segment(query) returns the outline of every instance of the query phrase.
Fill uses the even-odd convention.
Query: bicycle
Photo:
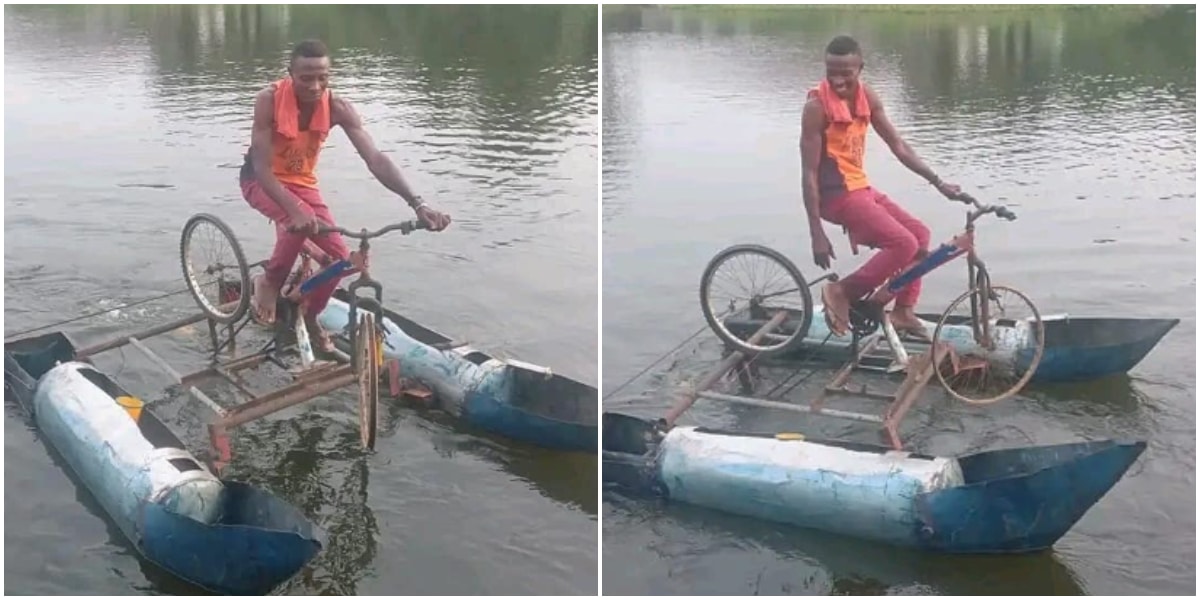
[[[967,256],[968,288],[944,310],[929,341],[932,348],[949,347],[949,368],[939,365],[934,369],[940,384],[954,397],[969,404],[987,405],[1015,395],[1029,382],[1041,361],[1045,345],[1044,325],[1037,308],[1025,294],[1009,286],[993,285],[987,270],[975,247],[975,221],[988,213],[1012,222],[1017,216],[1004,206],[983,205],[965,192],[954,199],[975,207],[967,213],[965,229],[878,286],[865,299],[852,302],[849,325],[855,341],[882,329],[890,345],[896,363],[907,366],[908,356],[884,308],[904,286],[962,256]],[[809,287],[825,279],[837,280],[836,272],[825,275],[809,284],[793,262],[776,250],[756,244],[739,244],[721,251],[710,261],[701,278],[700,297],[702,310],[707,323],[724,343],[750,356],[774,356],[794,350],[804,343],[813,320],[813,300]],[[735,259],[761,257],[781,268],[793,285],[778,292],[753,291],[743,307],[729,299],[727,313],[718,316],[712,287],[720,269]],[[752,319],[781,327],[743,338],[732,332],[723,319],[746,310]],[[965,391],[972,382],[985,389],[993,372],[1003,377],[1015,378],[1016,382],[991,395],[971,396]],[[1009,292],[1030,309],[1031,316],[1021,319],[1004,318],[1005,309],[998,295]],[[970,340],[954,339],[965,323],[970,325]],[[797,299],[790,307],[776,298],[795,293]],[[966,317],[953,314],[966,301],[971,309]]]
[[[318,227],[316,236],[333,232],[359,240],[359,249],[344,259],[333,260],[308,239],[300,252],[301,262],[289,276],[280,292],[277,309],[275,345],[284,330],[294,332],[302,364],[301,376],[316,363],[303,316],[305,302],[314,288],[334,277],[359,276],[348,285],[349,307],[348,332],[351,368],[360,388],[360,414],[365,425],[362,429],[364,447],[373,447],[375,410],[378,399],[379,371],[383,362],[383,325],[382,284],[370,277],[369,264],[370,240],[396,230],[406,236],[413,231],[428,228],[424,222],[416,219],[388,225],[372,232],[364,228],[358,232],[323,224]],[[182,230],[180,255],[185,281],[194,299],[211,322],[228,325],[231,330],[240,320],[245,326],[251,302],[250,268],[264,263],[248,264],[239,242],[229,226],[214,215],[202,213],[191,217]],[[193,248],[193,242],[205,228],[210,228],[230,246],[233,256],[229,263],[219,260],[204,269],[195,267],[197,250]],[[360,297],[358,291],[365,287],[374,291],[374,298]],[[204,289],[215,285],[217,298],[211,299],[204,293]],[[370,308],[359,321],[357,310],[369,303]],[[216,342],[214,328],[214,355],[222,348]],[[200,275],[211,277],[213,281],[201,283]],[[313,262],[321,266],[320,271],[312,272]]]

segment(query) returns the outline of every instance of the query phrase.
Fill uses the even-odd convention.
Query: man
[[[450,217],[430,208],[412,191],[399,171],[386,155],[379,151],[366,131],[358,114],[349,101],[332,93],[329,88],[330,64],[327,47],[321,41],[309,40],[298,43],[292,51],[287,77],[278,80],[259,92],[255,99],[251,145],[241,172],[240,182],[244,198],[249,204],[276,224],[276,245],[262,275],[255,278],[252,304],[255,317],[266,325],[274,322],[277,299],[302,247],[310,240],[333,260],[347,259],[350,254],[340,233],[316,234],[318,226],[336,224],[318,189],[315,167],[323,144],[332,128],[340,125],[376,180],[405,200],[430,230],[439,231],[450,225]],[[334,348],[328,335],[319,325],[316,318],[325,307],[340,281],[335,278],[312,291],[304,316],[315,350],[329,352]]]
[[[845,227],[856,254],[858,243],[876,248],[880,251],[855,272],[822,288],[822,301],[827,321],[833,334],[843,337],[848,329],[850,304],[860,299],[927,251],[930,234],[928,228],[871,185],[862,167],[868,124],[873,127],[900,162],[935,186],[946,197],[953,198],[960,194],[960,187],[940,180],[904,141],[886,115],[879,96],[859,79],[864,63],[858,43],[848,36],[837,36],[826,46],[826,77],[808,95],[802,118],[801,146],[803,195],[811,233],[813,258],[817,266],[828,270],[835,255],[821,219]],[[923,335],[924,329],[914,310],[920,291],[919,278],[896,294],[891,320],[897,330]]]

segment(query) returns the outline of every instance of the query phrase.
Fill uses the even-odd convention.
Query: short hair
[[[290,60],[293,61],[298,58],[316,58],[327,57],[329,54],[327,46],[321,41],[316,39],[308,39],[300,42],[295,45],[292,51]]]
[[[861,56],[861,50],[858,42],[849,36],[843,35],[839,35],[831,40],[826,48],[826,53],[832,55],[838,56],[855,55]]]

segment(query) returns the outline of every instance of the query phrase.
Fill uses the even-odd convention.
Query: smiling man
[[[333,260],[348,258],[349,252],[340,233],[315,234],[321,223],[337,226],[319,191],[315,170],[323,144],[332,128],[340,126],[377,180],[402,198],[431,230],[440,231],[450,224],[450,217],[425,205],[420,196],[413,193],[398,169],[387,156],[378,150],[350,101],[334,94],[329,88],[331,63],[326,46],[321,41],[307,40],[296,45],[291,54],[287,76],[262,89],[255,98],[251,144],[241,171],[240,182],[245,201],[276,224],[276,244],[262,275],[255,278],[253,297],[254,316],[263,324],[274,322],[276,303],[281,289],[306,241],[310,239]],[[332,342],[315,319],[327,304],[340,280],[335,278],[312,291],[304,316],[315,350],[332,351]]]
[[[870,184],[864,169],[865,144],[868,127],[872,126],[900,162],[932,184],[949,199],[961,193],[958,186],[942,181],[905,142],[887,116],[878,94],[859,79],[864,63],[858,42],[847,36],[838,36],[827,45],[825,59],[826,76],[809,94],[802,115],[801,150],[803,196],[811,233],[814,264],[827,270],[835,256],[821,219],[846,228],[853,249],[860,243],[880,251],[852,274],[822,287],[822,301],[831,331],[842,337],[848,329],[850,303],[859,300],[926,251],[931,235],[927,227]],[[919,278],[897,293],[891,319],[897,330],[924,335],[922,324],[914,312],[921,286]]]

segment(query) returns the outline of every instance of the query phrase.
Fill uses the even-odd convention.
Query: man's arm
[[[282,185],[274,175],[271,163],[271,153],[274,113],[273,93],[270,88],[260,92],[255,99],[250,154],[251,161],[257,181],[270,198],[276,202],[289,217],[294,217],[298,211],[298,200]]]
[[[889,119],[884,109],[883,103],[874,90],[864,85],[871,111],[871,121],[874,128],[900,162],[912,171],[926,179],[931,184],[938,185],[940,181],[938,177],[920,158],[901,136]]]
[[[824,232],[820,211],[819,167],[823,150],[823,132],[826,125],[826,117],[823,108],[818,100],[814,99],[807,102],[803,110],[800,142],[803,198],[808,218],[814,262],[818,266],[824,269],[830,268],[832,259],[836,258],[832,245]]]
[[[343,98],[334,98],[331,109],[334,114],[334,122],[342,127],[358,153],[377,180],[390,190],[399,195],[415,210],[422,204],[421,200],[411,189],[399,170],[389,158],[376,147],[372,139],[363,126],[361,118],[349,101]]]
[[[814,240],[820,235],[824,235],[820,211],[820,196],[818,176],[822,150],[822,133],[826,125],[826,116],[818,100],[813,99],[807,102],[803,110],[800,145],[803,197],[808,219],[810,231]]]

